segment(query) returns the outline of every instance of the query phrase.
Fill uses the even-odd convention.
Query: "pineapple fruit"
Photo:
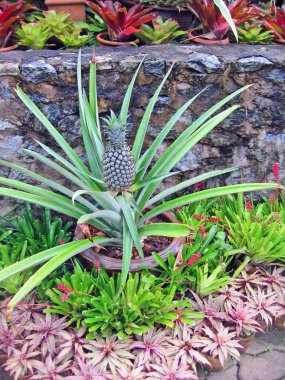
[[[111,115],[104,119],[105,126],[103,127],[107,137],[107,146],[104,153],[102,162],[103,166],[103,179],[109,191],[119,192],[126,190],[133,184],[136,172],[132,153],[126,142],[126,132],[127,122],[126,120],[122,120],[111,111]]]

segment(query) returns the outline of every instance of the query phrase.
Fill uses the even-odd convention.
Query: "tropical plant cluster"
[[[35,379],[85,378],[108,379],[186,379],[197,379],[197,365],[213,367],[212,359],[217,359],[222,366],[230,357],[239,359],[243,339],[270,326],[280,318],[284,326],[284,286],[283,267],[285,260],[284,240],[285,236],[284,189],[278,163],[273,163],[273,182],[241,184],[208,189],[202,183],[208,179],[235,171],[235,167],[201,174],[169,188],[158,187],[164,179],[175,174],[173,168],[189,150],[241,105],[227,105],[250,86],[240,88],[214,105],[191,123],[169,147],[159,156],[159,148],[177,121],[204,90],[189,100],[175,112],[159,132],[150,147],[145,148],[143,144],[154,107],[175,63],[170,68],[151,97],[137,130],[131,148],[128,137],[131,98],[136,79],[144,63],[140,62],[128,86],[119,112],[110,111],[108,117],[100,118],[98,105],[96,59],[94,53],[90,66],[89,95],[82,86],[81,57],[79,53],[77,69],[80,119],[85,153],[81,158],[23,90],[19,86],[15,91],[25,105],[40,121],[54,140],[59,149],[37,142],[45,154],[30,149],[24,151],[69,181],[67,185],[5,160],[0,160],[1,165],[23,174],[33,181],[0,177],[0,195],[29,203],[16,215],[9,213],[0,222],[0,287],[1,291],[0,346],[5,368],[16,379],[25,376]],[[167,245],[164,255],[151,244],[150,238],[159,239],[164,238],[177,239],[177,245]],[[71,241],[70,227],[74,222],[83,235]],[[244,196],[260,190],[272,192],[257,201],[257,194]],[[121,255],[110,268],[109,251]],[[71,221],[66,224],[60,219],[63,215]],[[31,203],[42,208],[32,209]]]
[[[0,284],[3,291],[0,306],[0,355],[4,368],[15,380],[27,375],[31,379],[55,379],[60,378],[77,379],[86,377],[100,379],[186,379],[198,379],[202,368],[209,370],[221,368],[230,358],[238,360],[256,333],[263,332],[274,325],[284,327],[285,315],[284,293],[285,287],[285,268],[278,265],[278,258],[272,267],[265,262],[253,267],[248,265],[244,266],[227,259],[228,253],[239,248],[234,246],[222,234],[228,228],[225,221],[231,219],[231,210],[242,205],[241,200],[230,198],[218,199],[211,204],[204,202],[177,210],[178,214],[194,227],[191,241],[185,242],[182,261],[175,266],[175,258],[169,253],[169,260],[158,268],[142,269],[141,273],[130,274],[123,292],[116,299],[116,288],[121,280],[121,274],[111,275],[97,262],[90,272],[76,259],[56,271],[44,280],[37,291],[18,304],[11,317],[7,319],[7,306],[13,293],[6,283]],[[270,199],[250,205],[244,197],[242,212],[245,224],[248,213],[254,218],[258,210],[263,209],[264,213],[261,218],[265,220],[272,212],[281,215],[279,220],[283,220],[284,204],[282,200]],[[11,234],[2,239],[2,246],[9,243]],[[10,231],[7,221],[1,232]],[[13,233],[18,233],[22,229],[18,224]],[[199,270],[203,273],[202,277],[198,275]],[[219,368],[213,359],[219,362]],[[217,216],[220,211],[224,216]],[[249,252],[243,251],[245,257]]]
[[[142,0],[124,4],[119,2],[98,0],[94,1],[86,0],[87,22],[70,20],[68,12],[42,11],[31,5],[24,4],[23,0],[19,0],[15,3],[0,1],[0,49],[15,47],[34,49],[53,48],[75,48],[83,46],[98,46],[98,42],[103,43],[127,44],[136,46],[141,44],[154,45],[166,43],[188,43],[195,42],[206,43],[213,40],[224,43],[229,36],[232,42],[262,44],[269,44],[275,42],[284,43],[285,35],[285,6],[278,7],[271,3],[252,4],[247,0],[236,0],[224,2],[220,0],[190,0],[161,2],[157,0],[151,1]],[[156,6],[163,6],[176,8],[190,13],[195,20],[195,28],[190,26],[182,30],[175,18],[165,19],[157,12]]]

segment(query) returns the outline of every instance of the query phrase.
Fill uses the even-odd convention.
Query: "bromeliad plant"
[[[44,251],[0,271],[0,282],[17,273],[46,262],[27,282],[23,288],[16,294],[9,304],[10,310],[49,274],[71,257],[95,245],[123,247],[121,288],[116,290],[121,291],[126,282],[134,245],[140,255],[144,259],[141,240],[141,236],[160,236],[181,237],[189,235],[189,226],[177,223],[148,223],[155,217],[163,212],[194,202],[222,195],[255,190],[277,188],[278,184],[247,184],[235,185],[206,190],[165,201],[170,196],[200,181],[235,170],[236,168],[217,170],[186,180],[177,185],[162,191],[156,191],[163,179],[171,175],[171,170],[190,149],[236,109],[240,106],[234,105],[218,113],[219,109],[245,90],[248,86],[243,87],[213,106],[189,126],[171,145],[151,167],[150,166],[161,144],[175,124],[187,109],[201,93],[187,101],[170,119],[148,149],[142,153],[142,147],[151,115],[160,92],[171,72],[173,64],[152,97],[138,128],[132,149],[127,146],[125,139],[130,100],[135,81],[143,62],[141,62],[126,92],[119,116],[113,114],[101,123],[98,111],[96,81],[96,63],[94,57],[90,69],[90,78],[89,101],[82,87],[81,72],[81,54],[79,54],[78,65],[78,84],[80,115],[83,139],[88,163],[84,162],[26,94],[18,86],[17,94],[28,108],[39,120],[55,140],[58,146],[63,150],[65,157],[43,143],[38,143],[52,159],[31,150],[25,150],[28,155],[39,160],[71,181],[76,191],[15,164],[1,160],[0,164],[15,169],[50,188],[48,189],[6,178],[0,178],[0,183],[4,185],[0,190],[0,194],[46,207],[76,219],[81,223],[87,222],[102,231],[105,235],[64,244]],[[106,131],[108,136],[107,148],[104,145],[102,135]]]
[[[247,21],[243,27],[239,27],[237,28],[239,35],[239,42],[241,43],[256,44],[269,44],[273,42],[273,32],[269,30],[264,30],[261,23],[248,24]]]
[[[21,21],[21,28],[18,29],[15,35],[19,41],[19,44],[34,49],[42,49],[52,37],[53,38],[65,47],[79,47],[85,45],[91,40],[91,36],[87,35],[82,35],[82,29],[79,22],[78,24],[69,19],[69,14],[65,12],[45,11],[44,10],[43,15],[38,16],[34,16],[32,22],[26,23]],[[85,27],[84,22],[82,27]]]
[[[32,5],[24,4],[24,0],[20,0],[13,4],[6,1],[1,1],[0,4],[0,48],[5,48],[7,45],[12,35],[13,31],[13,27],[24,17],[24,13],[34,7]]]
[[[198,18],[201,23],[201,27],[196,28],[200,31],[202,28],[202,37],[208,39],[222,40],[230,29],[232,30],[237,40],[238,40],[238,35],[235,26],[253,19],[258,14],[250,8],[247,0],[235,0],[227,6],[225,3],[215,0],[204,0],[201,2],[198,0],[187,0],[186,4],[189,10]]]
[[[141,32],[135,34],[137,37],[148,45],[154,45],[166,43],[170,43],[176,40],[177,38],[186,34],[187,33],[181,30],[178,30],[180,27],[177,21],[170,19],[163,21],[162,17],[158,16],[152,20],[153,27],[146,25],[140,25]]]
[[[122,7],[120,2],[106,1],[98,0],[96,5],[90,1],[86,1],[86,5],[90,7],[94,12],[100,16],[105,23],[108,29],[108,33],[110,41],[116,41],[123,42],[128,41],[133,34],[141,31],[138,27],[152,20],[156,15],[155,13],[149,13],[150,9],[147,8],[143,9],[143,4],[137,4],[132,7],[128,10],[124,7]]]
[[[272,7],[271,12],[269,12],[260,7],[261,6],[253,5],[253,6],[261,15],[263,22],[264,27],[269,31],[271,31],[274,35],[276,40],[281,42],[285,42],[285,4],[283,4],[282,7],[278,8]]]

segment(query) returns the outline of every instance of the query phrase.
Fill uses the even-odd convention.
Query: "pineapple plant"
[[[9,302],[7,312],[10,317],[13,307],[30,293],[47,276],[67,260],[88,249],[108,246],[122,248],[122,258],[120,262],[121,280],[115,292],[119,295],[126,284],[130,267],[137,269],[135,262],[131,267],[133,248],[137,249],[142,261],[146,260],[142,249],[144,237],[152,236],[175,237],[181,238],[189,236],[189,228],[186,224],[154,220],[161,214],[191,203],[214,197],[242,192],[278,188],[278,184],[257,183],[233,185],[200,191],[177,197],[177,192],[186,189],[201,181],[236,170],[235,167],[222,170],[215,170],[184,180],[177,185],[160,190],[158,187],[165,178],[175,174],[172,170],[191,148],[241,105],[233,105],[222,111],[216,112],[251,85],[239,89],[214,105],[187,127],[156,161],[155,158],[161,145],[176,123],[201,92],[187,101],[183,106],[174,113],[155,138],[150,147],[142,149],[150,118],[162,88],[169,77],[175,62],[169,69],[158,88],[152,96],[138,127],[131,152],[126,143],[126,132],[130,101],[136,79],[143,64],[143,59],[139,64],[125,94],[119,117],[112,112],[105,121],[105,128],[101,128],[98,105],[96,82],[96,58],[94,54],[90,66],[89,100],[82,86],[81,51],[78,58],[78,81],[79,107],[86,162],[82,159],[19,86],[16,91],[22,101],[44,126],[64,153],[65,158],[45,144],[39,143],[52,159],[31,150],[26,150],[29,156],[34,157],[55,170],[71,182],[71,187],[67,187],[28,169],[7,161],[0,160],[0,165],[16,170],[45,185],[45,188],[13,179],[0,177],[0,195],[32,203],[46,207],[76,219],[78,224],[85,229],[86,223],[98,229],[101,233],[94,237],[86,233],[87,239],[77,240],[42,251],[0,270],[0,282],[35,266],[40,266]],[[103,142],[102,131],[107,133],[107,145]]]
[[[103,155],[102,161],[103,167],[103,179],[108,189],[108,190],[116,192],[123,191],[132,186],[136,174],[133,156],[131,151],[126,142],[126,132],[127,122],[126,118],[117,117],[113,111],[111,111],[111,115],[103,120],[106,124],[103,128],[107,136],[107,146]]]

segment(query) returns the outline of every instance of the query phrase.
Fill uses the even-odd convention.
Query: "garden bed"
[[[239,362],[241,353],[248,349],[256,334],[276,325],[284,329],[284,262],[285,211],[283,157],[280,149],[280,160],[270,152],[263,163],[264,177],[257,180],[258,170],[253,168],[255,183],[251,183],[239,150],[229,154],[236,167],[224,167],[219,159],[227,149],[244,149],[245,137],[241,127],[247,125],[249,147],[256,150],[252,137],[254,128],[245,123],[256,120],[269,121],[272,135],[275,113],[270,120],[267,108],[254,101],[253,88],[247,84],[251,76],[258,76],[258,94],[268,93],[268,87],[262,87],[278,59],[258,56],[222,59],[222,47],[215,48],[216,55],[182,50],[178,46],[171,56],[152,59],[130,56],[122,62],[119,55],[105,58],[85,50],[83,57],[79,52],[76,72],[78,87],[74,84],[75,65],[73,53],[63,52],[72,70],[62,72],[62,60],[49,54],[47,59],[35,60],[33,56],[18,65],[21,81],[15,92],[26,107],[20,106],[20,115],[6,112],[3,130],[8,142],[19,135],[10,133],[11,123],[6,116],[19,117],[19,126],[27,143],[39,132],[41,142],[33,141],[22,157],[13,145],[13,160],[24,162],[21,167],[5,156],[0,162],[6,176],[0,178],[0,195],[43,207],[35,210],[27,203],[25,207],[7,214],[0,222],[0,285],[2,300],[0,310],[0,348],[5,369],[16,379],[27,376],[30,380],[86,377],[110,380],[198,380],[198,366],[211,371],[220,371],[232,357]],[[167,250],[154,252],[137,268],[132,257],[135,248],[143,261],[150,237],[159,240],[163,237],[174,239]],[[72,104],[80,107],[80,121],[75,128],[83,143],[79,144],[73,133],[74,124],[69,118],[70,126],[59,131],[56,114],[68,119]],[[191,157],[203,149],[202,143],[211,148],[207,170],[197,173]],[[104,262],[106,248],[111,251],[123,250],[115,272]],[[124,96],[118,109],[118,97],[109,91],[117,81]],[[216,178],[230,173],[224,181],[233,185],[208,188],[217,183]],[[9,86],[19,75],[11,75],[10,66],[4,63]],[[196,100],[202,79],[211,84]],[[227,128],[239,137],[227,145]],[[76,222],[83,234],[74,238],[71,228]],[[89,90],[86,96],[86,63],[89,58]],[[219,147],[215,128],[223,121]],[[264,146],[268,149],[268,136],[255,131],[258,140],[265,136]],[[170,186],[164,179],[177,176],[176,186]],[[87,252],[92,264],[88,269],[82,260]],[[219,170],[213,170],[215,151],[219,160]],[[186,179],[179,177],[184,164],[188,172]],[[186,85],[187,94],[178,91],[178,83]],[[70,90],[68,94],[58,95],[63,87]],[[221,72],[227,77],[224,81],[217,82]],[[109,99],[115,109],[107,113]],[[272,91],[272,102],[281,102]],[[46,96],[53,87],[54,91],[49,101]],[[58,213],[63,214],[69,223],[64,223]],[[166,120],[161,111],[166,106]],[[182,128],[179,122],[183,117],[185,124]],[[75,92],[79,99],[78,106],[75,100]],[[18,180],[11,178],[16,171]],[[74,112],[73,122],[79,116]],[[214,102],[211,94],[218,96]],[[14,103],[11,95],[8,103]],[[235,122],[240,124],[237,132]],[[139,103],[145,96],[145,103]]]

